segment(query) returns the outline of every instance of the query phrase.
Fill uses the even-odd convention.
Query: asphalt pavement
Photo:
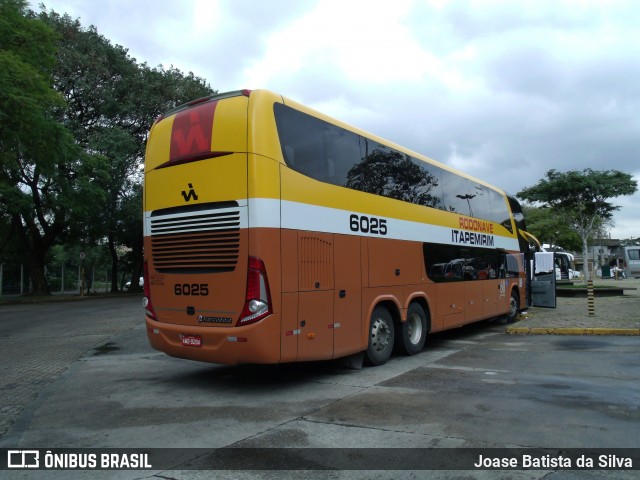
[[[3,299],[12,303],[0,304],[0,364],[2,368],[0,379],[0,438],[7,432],[11,424],[19,417],[25,406],[37,398],[40,392],[60,378],[74,362],[93,349],[98,353],[109,350],[109,339],[142,324],[144,316],[140,297],[136,295],[124,295],[120,298],[100,297],[78,297],[39,299],[37,303],[31,303],[23,299]],[[70,305],[82,320],[78,322],[78,316],[70,314]]]
[[[58,296],[48,301],[41,299],[34,305],[21,301],[0,303],[0,363],[3,367],[3,374],[0,378],[0,437],[7,432],[10,426],[28,403],[34,400],[42,389],[60,377],[71,364],[93,348],[97,353],[110,351],[110,337],[129,331],[143,322],[142,308],[136,308],[141,299],[135,295],[127,295],[117,300],[123,308],[119,315],[101,315],[101,311],[111,307],[114,299],[105,297],[71,297],[66,300],[86,305],[86,322],[80,323],[65,319],[64,304]],[[558,297],[557,309],[548,309],[532,307],[521,314],[517,323],[506,326],[506,333],[515,334],[610,335],[640,335],[640,279],[596,280],[596,285],[612,286],[626,288],[623,296],[609,297],[596,297],[594,301],[594,314],[590,315],[586,298],[574,298]],[[18,336],[10,333],[18,323],[24,325]],[[47,328],[48,324],[56,324],[56,329]]]
[[[7,448],[178,448],[218,449],[223,447],[376,448],[473,448],[516,447],[564,449],[601,447],[624,448],[638,447],[638,338],[621,336],[597,337],[532,336],[528,338],[504,335],[505,327],[493,321],[431,336],[424,351],[412,357],[394,357],[387,365],[356,371],[325,362],[276,366],[228,367],[174,359],[152,350],[147,343],[138,296],[101,298],[62,303],[0,306],[0,359],[5,373],[0,378],[0,419],[5,430],[0,430],[0,446]],[[283,478],[282,472],[264,472],[252,477],[250,472],[183,471],[179,462],[173,468],[144,472],[73,472],[73,478],[164,478]],[[586,300],[559,298],[558,310],[530,309],[514,327],[529,322],[569,322],[577,332],[586,316]],[[630,296],[596,299],[594,319],[636,323],[640,297],[632,290]],[[476,472],[464,478],[570,479],[599,478],[600,472],[550,471]],[[360,476],[346,472],[311,472],[310,478],[425,478],[413,472],[375,472]],[[43,472],[14,472],[6,478],[43,478]],[[47,478],[71,478],[71,472],[47,472]],[[616,472],[616,478],[635,478],[635,472]],[[437,472],[440,478],[461,478],[459,474]],[[302,472],[291,471],[285,478],[298,479]],[[200,459],[196,451],[190,461]]]

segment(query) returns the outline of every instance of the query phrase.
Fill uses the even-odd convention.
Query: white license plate
[[[195,347],[201,347],[202,345],[202,337],[198,335],[183,335],[181,341],[182,341],[182,345],[186,346]]]

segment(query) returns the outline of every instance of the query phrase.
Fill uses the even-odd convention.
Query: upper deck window
[[[320,181],[385,197],[493,221],[501,224],[511,231],[511,223],[508,207],[501,194],[466,178],[415,158],[407,154],[277,102],[273,107],[282,151],[287,166],[299,172]]]

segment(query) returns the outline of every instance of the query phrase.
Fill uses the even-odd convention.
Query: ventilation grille
[[[232,209],[224,208],[205,209],[200,205],[190,209],[173,210],[170,214],[162,215],[162,211],[153,213],[150,219],[150,225],[152,258],[156,270],[161,273],[216,273],[233,271],[237,264],[240,248],[241,213],[239,208]]]
[[[299,286],[300,290],[320,290],[333,288],[333,246],[329,235],[318,234],[318,236],[301,235],[299,239]]]

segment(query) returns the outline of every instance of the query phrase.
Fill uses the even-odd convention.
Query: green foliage
[[[59,34],[57,61],[53,69],[54,85],[68,103],[68,108],[60,112],[59,119],[73,133],[77,143],[88,153],[98,155],[105,163],[106,174],[95,180],[94,185],[105,192],[101,206],[93,211],[83,229],[76,237],[87,243],[106,240],[112,259],[112,292],[119,289],[118,266],[122,260],[128,263],[125,267],[135,269],[134,277],[138,276],[142,261],[142,222],[141,170],[147,133],[156,117],[179,104],[214,93],[204,81],[191,73],[186,75],[176,69],[150,68],[145,64],[139,65],[124,47],[112,44],[93,27],[83,28],[79,21],[67,16],[43,10],[38,17]],[[120,253],[126,249],[130,252],[124,259]],[[138,229],[129,227],[134,218]]]
[[[633,195],[637,189],[637,183],[630,174],[613,170],[597,171],[586,169],[581,172],[577,171],[559,172],[555,170],[551,170],[546,173],[546,178],[539,181],[536,185],[524,189],[516,195],[526,201],[540,204],[548,209],[550,214],[555,218],[564,220],[581,238],[583,258],[587,259],[588,240],[595,232],[612,219],[613,215],[620,207],[611,203],[609,199],[625,195]],[[584,278],[587,279],[587,262],[584,262]]]
[[[625,195],[632,195],[637,189],[637,183],[630,174],[613,170],[597,171],[586,169],[581,172],[577,171],[559,172],[555,170],[551,170],[546,173],[546,179],[540,180],[538,184],[524,189],[516,195],[520,198],[532,202],[537,202],[561,211],[571,211],[587,216],[597,216],[606,220],[610,219],[619,208],[608,201],[609,199]]]
[[[531,206],[524,206],[523,212],[527,222],[527,230],[535,236],[543,243],[560,246],[566,250],[571,251],[579,251],[581,248],[581,241],[579,236],[575,231],[571,229],[566,220],[559,212],[549,208],[543,208]]]
[[[28,264],[34,293],[41,294],[48,292],[44,269],[47,252],[80,218],[79,206],[86,206],[93,197],[86,198],[88,190],[94,192],[91,181],[101,167],[97,161],[91,162],[77,147],[70,132],[56,119],[56,113],[64,110],[64,99],[52,88],[51,71],[55,62],[55,32],[29,14],[23,1],[0,0],[0,44],[3,48],[0,52],[0,192],[2,218],[12,226],[2,228],[13,239],[3,239],[5,244],[11,240],[21,246]]]
[[[19,246],[28,262],[34,293],[42,294],[49,291],[43,269],[52,246],[65,241],[85,250],[106,242],[113,261],[114,280],[117,275],[118,258],[124,247],[129,247],[131,258],[140,263],[142,258],[141,195],[141,173],[146,137],[154,118],[178,104],[215,93],[204,81],[191,73],[185,75],[177,69],[149,68],[146,64],[138,65],[123,47],[112,44],[93,27],[83,28],[78,20],[43,9],[38,16],[28,10],[26,2],[21,0],[0,0],[0,235],[0,248],[7,254]]]

